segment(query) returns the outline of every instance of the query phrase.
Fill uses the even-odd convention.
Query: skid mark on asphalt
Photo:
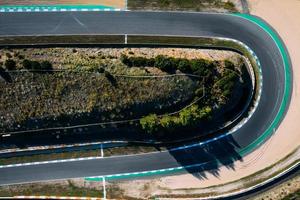
[[[73,18],[79,25],[87,30],[87,32],[90,32],[87,26],[83,23],[72,13],[71,15]]]
[[[65,15],[54,28],[51,32],[55,33],[61,26],[64,21],[65,21],[66,17]]]

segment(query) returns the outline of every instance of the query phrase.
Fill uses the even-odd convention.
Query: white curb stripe
[[[62,8],[58,9],[55,7],[38,7],[40,8],[34,7],[21,7],[23,8],[17,7],[12,7],[8,8],[2,8],[1,7],[0,12],[54,12],[58,11],[63,12],[69,11],[74,12],[81,11],[85,12],[83,11],[122,11],[122,9],[118,8],[81,8],[72,8],[66,9],[68,8]]]

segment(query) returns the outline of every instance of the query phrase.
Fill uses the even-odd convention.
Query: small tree
[[[5,61],[5,66],[7,70],[15,70],[16,68],[16,62],[13,60],[9,59]]]

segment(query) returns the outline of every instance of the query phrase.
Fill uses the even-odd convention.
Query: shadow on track
[[[236,151],[240,146],[236,143],[232,136],[228,136],[224,138],[201,146],[196,147],[178,151],[168,151],[177,161],[181,166],[187,166],[201,163],[202,164],[195,167],[187,167],[186,171],[192,174],[199,179],[207,179],[207,173],[211,174],[216,177],[219,177],[219,169],[222,165],[228,168],[228,169],[235,170],[234,161],[243,161],[242,156]]]
[[[0,81],[2,77],[4,81],[8,83],[12,83],[12,79],[8,72],[6,72],[1,66],[0,69]]]

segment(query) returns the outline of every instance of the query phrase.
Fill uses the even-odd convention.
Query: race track
[[[261,99],[256,111],[247,123],[231,135],[208,144],[197,147],[178,151],[153,153],[149,154],[106,158],[81,161],[66,162],[16,167],[0,168],[0,185],[46,180],[107,175],[162,169],[197,164],[193,170],[217,170],[220,165],[234,167],[234,160],[242,160],[243,156],[254,149],[247,148],[272,125],[274,120],[282,121],[277,116],[285,100],[284,113],[288,108],[292,88],[286,86],[292,82],[291,78],[287,79],[286,72],[288,66],[284,65],[282,53],[275,42],[269,34],[255,23],[235,15],[217,14],[162,12],[50,12],[46,13],[0,13],[0,35],[4,36],[31,35],[53,35],[76,34],[143,34],[166,35],[196,36],[231,38],[243,42],[255,52],[262,66],[263,84]]]

